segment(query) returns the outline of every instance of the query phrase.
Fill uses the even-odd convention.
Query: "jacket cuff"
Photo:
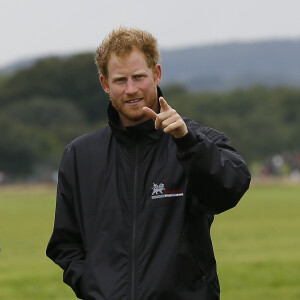
[[[181,138],[174,138],[173,136],[173,139],[179,149],[182,150],[188,149],[195,145],[197,143],[197,139],[195,135],[188,129],[188,133],[184,136]]]

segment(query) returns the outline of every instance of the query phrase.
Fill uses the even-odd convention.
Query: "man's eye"
[[[137,79],[139,79],[145,76],[141,75],[135,75],[134,77]]]
[[[118,82],[122,82],[125,81],[125,78],[118,78],[114,81]]]

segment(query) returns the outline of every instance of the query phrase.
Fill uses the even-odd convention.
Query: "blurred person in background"
[[[159,86],[162,76],[162,68],[156,39],[148,32],[138,29],[122,27],[111,32],[98,48],[95,59],[100,75],[100,81],[104,90],[110,97],[108,108],[108,125],[74,140],[65,148],[59,170],[56,210],[54,229],[47,248],[47,255],[64,270],[63,279],[81,299],[114,300],[218,300],[220,291],[213,248],[210,236],[210,229],[214,216],[235,206],[248,188],[250,183],[250,174],[243,159],[230,144],[226,136],[217,131],[180,116],[166,101]]]

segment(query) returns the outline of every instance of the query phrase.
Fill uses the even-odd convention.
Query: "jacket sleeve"
[[[60,165],[58,177],[56,208],[54,226],[53,232],[45,254],[64,270],[63,281],[73,289],[78,298],[82,298],[80,287],[80,281],[85,261],[85,253],[80,231],[76,217],[74,201],[74,180],[72,180],[74,173],[72,146],[68,145],[65,150]]]
[[[188,186],[191,190],[193,195],[198,199],[201,208],[211,213],[217,214],[227,210],[235,206],[246,191],[249,188],[251,177],[245,162],[243,159],[230,144],[229,141],[225,135],[215,130],[201,126],[195,123],[188,125],[188,134],[182,138],[174,139],[177,146],[177,157],[186,172],[188,180]]]

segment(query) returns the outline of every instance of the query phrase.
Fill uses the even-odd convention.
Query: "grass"
[[[45,249],[52,231],[55,205],[55,188],[50,186],[12,186],[0,188],[0,243],[1,247],[0,264],[0,299],[3,300],[37,299],[41,300],[46,299],[59,299],[61,300],[74,299],[73,293],[68,287],[63,285],[62,280],[62,274],[59,269],[45,256]]]
[[[212,232],[217,260],[223,300],[237,299],[241,300],[254,299],[291,300],[300,298],[300,241],[299,237],[300,227],[300,186],[292,185],[254,185],[235,209],[216,217]]]
[[[287,184],[261,185],[256,184],[249,191],[236,208],[223,214],[216,216],[212,229],[212,234],[220,279],[222,300],[248,300],[252,299],[293,300],[300,299],[300,241],[299,237],[300,227],[300,186]],[[29,300],[58,299],[64,300],[76,299],[71,289],[62,283],[62,273],[59,267],[53,264],[45,255],[45,249],[52,230],[55,205],[55,186],[9,186],[0,188],[0,300]]]

